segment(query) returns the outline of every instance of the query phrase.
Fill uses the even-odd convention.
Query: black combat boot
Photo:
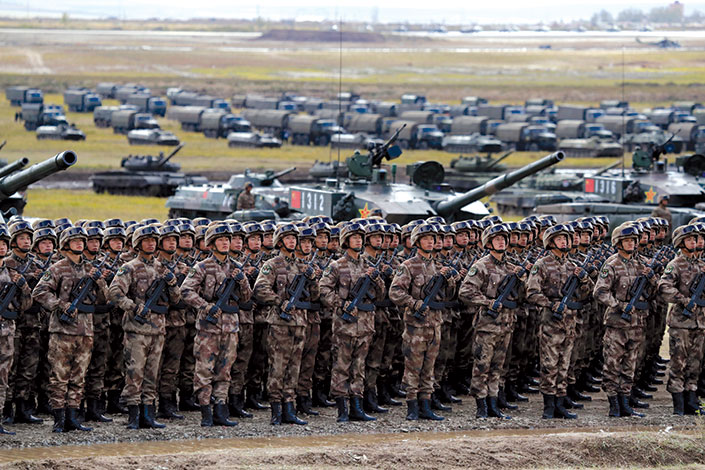
[[[511,416],[506,415],[502,413],[498,405],[498,397],[489,397],[489,395],[486,400],[487,402],[488,417],[494,417],[504,419],[511,419]]]
[[[419,404],[418,400],[407,400],[407,411],[406,420],[417,421],[419,418]]]
[[[200,405],[201,417],[201,427],[212,427],[214,423],[213,422],[213,412],[212,408],[210,404],[206,405]]]
[[[239,425],[236,421],[232,421],[228,419],[229,415],[228,405],[224,403],[219,403],[214,405],[213,410],[213,424],[216,425],[230,427]]]
[[[231,394],[229,397],[229,412],[231,416],[238,418],[251,418],[254,416],[252,414],[244,410],[244,391],[239,394]]]
[[[139,405],[128,405],[128,418],[127,429],[135,430],[139,429]]]
[[[618,394],[618,400],[620,412],[621,417],[630,417],[628,416],[640,417],[640,418],[645,416],[644,414],[636,412],[630,407],[628,397],[622,394]]]
[[[392,379],[389,383],[390,388],[389,389],[392,396],[398,398],[406,398],[407,394],[406,395],[406,391],[401,388],[399,383],[396,382],[396,380]]]
[[[271,410],[271,414],[270,425],[282,425],[282,407],[280,402],[272,402],[270,405]]]
[[[696,415],[704,413],[705,411],[700,405],[699,400],[695,391],[686,391],[683,393],[684,397],[684,411],[686,415]]]
[[[506,399],[505,393],[503,387],[500,387],[498,393],[497,401],[499,409],[516,410],[518,409],[518,405],[510,404]]]
[[[379,378],[377,387],[378,393],[378,405],[401,406],[402,404],[400,401],[396,400],[391,396],[386,378]]]
[[[159,400],[159,413],[157,417],[167,419],[175,419],[179,420],[184,419],[184,416],[176,413],[177,409],[175,401],[172,400],[171,396],[161,396]]]
[[[513,381],[506,384],[505,395],[507,401],[514,402],[528,402],[528,398],[518,392],[517,386],[516,382]]]
[[[647,393],[639,387],[635,386],[633,386],[632,391],[632,396],[633,396],[639,399],[652,399],[654,395]]]
[[[635,395],[632,389],[632,392],[629,397],[629,403],[632,408],[635,408],[648,409],[650,405],[647,403],[639,400]]]
[[[539,389],[532,385],[531,385],[530,381],[531,377],[526,376],[521,380],[518,391],[519,391],[524,394],[532,394],[539,393]]]
[[[441,382],[441,388],[436,392],[442,403],[461,404],[462,400],[456,397],[452,394],[451,385],[446,381]]]
[[[65,424],[65,411],[64,407],[59,409],[53,409],[52,412],[54,420],[52,432],[56,433],[60,433],[64,432]]]
[[[487,402],[485,398],[476,398],[476,405],[477,409],[476,414],[476,418],[488,418],[488,415]]]
[[[312,400],[311,396],[307,394],[308,395],[303,395],[297,396],[296,401],[296,407],[297,411],[310,416],[318,416],[320,413],[312,409]]]
[[[587,382],[593,385],[600,385],[603,381],[589,372],[585,372],[584,375]]]
[[[577,388],[576,384],[569,384],[567,387],[567,396],[571,398],[571,400],[576,401],[592,401],[592,397],[586,394],[581,393]]]
[[[553,419],[555,416],[555,405],[556,397],[553,395],[543,394],[543,400],[544,406],[543,410],[542,419]]]
[[[349,422],[349,418],[347,405],[347,401],[346,397],[337,397],[335,401],[337,406],[338,413],[337,420],[338,423]]]
[[[196,403],[195,399],[192,392],[188,392],[180,391],[179,410],[182,411],[198,411],[201,409],[198,403]]]
[[[378,402],[377,395],[376,391],[373,389],[369,389],[364,392],[363,410],[367,412],[380,413],[387,413],[389,410],[380,406]]]
[[[608,416],[611,417],[621,417],[621,415],[618,398],[617,396],[608,396],[609,407],[609,411]]]
[[[555,407],[554,416],[558,418],[569,419],[577,419],[577,414],[569,412],[564,405],[564,401],[565,397],[561,396],[557,396],[555,402]]]
[[[15,412],[12,401],[8,400],[4,405],[3,410],[3,417],[2,424],[14,424]]]
[[[112,422],[113,420],[107,417],[102,414],[99,400],[88,398],[86,400],[86,410],[85,419],[86,421],[105,422]]]
[[[160,429],[167,427],[163,424],[155,421],[155,406],[153,405],[141,404],[140,424],[140,428],[147,429]]]
[[[16,433],[12,431],[6,430],[1,424],[0,427],[0,435],[15,435]]]
[[[335,406],[337,402],[330,401],[327,396],[322,385],[318,385],[314,386],[312,400],[314,406],[321,407],[330,407]]]
[[[302,420],[297,417],[294,402],[284,402],[282,408],[282,423],[302,425],[306,425],[307,421]]]
[[[584,405],[581,403],[576,402],[572,400],[569,396],[565,396],[564,398],[563,396],[563,404],[566,409],[583,409]]]
[[[268,406],[260,402],[260,396],[259,392],[256,388],[252,387],[247,389],[246,400],[244,406],[245,408],[255,410],[264,410],[268,408]]]
[[[673,414],[675,415],[684,416],[685,412],[684,395],[682,391],[678,393],[672,393],[673,404],[674,410]]]
[[[43,391],[39,391],[37,399],[38,404],[37,409],[37,413],[42,414],[52,414],[51,408],[49,404],[49,400],[47,394]]]
[[[78,418],[78,408],[66,408],[66,415],[64,425],[64,432],[68,432],[73,430],[88,431],[92,431],[92,428],[87,426],[83,426],[80,422]]]
[[[18,397],[15,401],[15,406],[16,410],[15,417],[15,423],[38,424],[43,423],[43,419],[36,417],[32,415],[30,406],[29,401]]]
[[[349,400],[350,404],[349,413],[349,417],[351,421],[360,421],[364,422],[371,421],[376,421],[376,418],[366,414],[363,408],[362,402],[362,398],[358,396],[351,396]]]
[[[434,391],[431,395],[430,401],[432,410],[436,410],[441,411],[448,412],[452,411],[452,408],[448,406],[443,405],[439,399],[438,393]]]
[[[421,419],[437,421],[441,421],[445,419],[444,417],[437,415],[432,411],[431,406],[431,399],[418,399],[419,407],[419,418]]]
[[[128,409],[121,405],[120,400],[121,390],[109,390],[107,395],[108,397],[108,401],[107,412],[110,414],[128,414]]]

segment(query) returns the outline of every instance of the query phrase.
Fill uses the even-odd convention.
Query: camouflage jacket
[[[10,254],[4,258],[4,265],[11,270],[22,270],[26,263],[30,263],[28,269],[24,272],[23,276],[29,286],[30,290],[34,288],[44,272],[41,273],[42,263],[34,253],[27,253],[26,258],[22,258],[13,252],[10,252]],[[41,316],[41,306],[37,303],[32,301],[21,313],[16,321],[18,328],[31,328],[36,329],[40,328],[42,323]]]
[[[254,296],[259,303],[272,307],[268,309],[267,323],[275,325],[305,326],[308,318],[306,310],[295,308],[289,312],[292,318],[288,321],[280,317],[281,310],[290,297],[287,291],[297,274],[301,273],[301,264],[295,258],[284,255],[280,255],[264,263],[256,280],[254,290]],[[317,282],[308,282],[308,289],[310,294],[309,301],[316,301],[319,297],[319,286]]]
[[[18,319],[22,316],[32,304],[32,290],[26,281],[22,288],[16,290],[16,293],[13,301],[8,307],[9,310],[18,312]],[[10,320],[0,317],[0,337],[5,337],[14,336],[16,326],[15,324],[16,320]],[[5,264],[0,266],[0,286],[12,285],[11,275],[12,273]]]
[[[59,321],[60,317],[70,305],[73,299],[72,292],[82,278],[87,277],[93,266],[88,263],[81,257],[79,263],[73,263],[69,258],[65,258],[49,267],[37,284],[32,293],[32,298],[50,313],[49,324],[49,332],[69,335],[84,336],[93,336],[93,315],[75,312],[75,323],[67,323]],[[94,305],[105,303],[107,296],[107,285],[104,279],[93,282]],[[84,302],[89,304],[93,301],[88,295]]]
[[[237,199],[236,208],[237,210],[248,209],[255,209],[255,196],[251,192],[249,193],[243,189],[240,193]]]
[[[96,310],[93,316],[93,321],[94,331],[105,331],[111,325],[111,317],[117,315],[121,315],[120,309],[112,302],[106,299],[106,302],[96,305]],[[106,253],[107,258],[102,269],[107,270],[113,269],[108,274],[106,278],[106,284],[109,286],[117,271],[124,262],[120,257],[114,264],[115,258]]]
[[[334,313],[333,318],[333,333],[354,337],[359,337],[374,334],[375,322],[375,311],[367,312],[359,310],[351,314],[357,318],[356,322],[348,323],[342,319],[342,310],[346,302],[352,300],[351,291],[360,278],[364,276],[370,264],[369,258],[362,255],[355,259],[351,257],[346,253],[343,257],[331,263],[324,273],[320,283],[321,301],[324,306],[331,309]],[[375,299],[379,299],[384,295],[385,287],[381,274],[371,285],[371,292]]]
[[[640,310],[634,309],[631,313],[631,321],[624,320],[621,316],[630,299],[629,291],[637,277],[642,273],[643,267],[642,263],[635,258],[626,259],[617,253],[608,258],[602,268],[594,289],[593,295],[598,302],[606,306],[603,319],[604,325],[615,328],[645,327],[648,310]],[[655,275],[649,282],[652,287],[656,280]]]
[[[442,314],[440,310],[426,310],[423,314],[425,319],[421,320],[414,316],[415,311],[421,306],[425,297],[424,288],[438,272],[435,262],[432,258],[426,258],[418,254],[403,262],[397,270],[390,286],[389,295],[391,299],[403,312],[403,320],[407,326],[420,327],[435,327],[442,324]],[[454,287],[456,281],[448,280],[449,286]]]
[[[459,298],[462,302],[471,307],[480,307],[478,314],[474,316],[473,325],[477,331],[500,333],[511,328],[516,320],[516,309],[501,308],[496,319],[486,313],[500,293],[499,287],[505,277],[514,272],[514,266],[506,261],[506,257],[499,261],[489,253],[475,262],[468,272],[460,287]],[[519,281],[517,292],[518,296],[513,300],[520,301],[524,296],[524,288],[523,283]]]
[[[660,205],[656,207],[652,210],[651,216],[654,217],[660,217],[666,219],[669,223],[669,225],[672,224],[672,216],[670,210],[666,207],[661,207]]]
[[[166,333],[165,326],[166,320],[164,315],[150,311],[145,316],[146,321],[143,325],[135,320],[138,309],[142,309],[147,299],[150,288],[167,275],[169,271],[167,266],[160,260],[153,258],[148,260],[141,256],[122,266],[118,271],[109,288],[109,299],[124,311],[122,323],[124,331],[146,335],[162,335]],[[166,307],[177,304],[181,298],[181,292],[178,285],[172,286],[167,285],[163,292],[168,297],[167,301],[160,299],[155,304]]]
[[[217,324],[210,323],[206,319],[211,309],[218,300],[217,291],[230,276],[232,272],[236,267],[233,261],[228,258],[221,262],[214,255],[198,263],[190,271],[182,286],[182,291],[185,302],[197,312],[196,328],[211,333],[235,333],[239,331],[239,319],[237,313],[228,313],[222,312],[217,319]],[[237,288],[235,292],[240,302],[249,302],[252,292],[248,281],[245,277],[237,283]]]
[[[705,263],[699,259],[678,254],[666,267],[658,283],[657,290],[659,297],[673,305],[668,314],[668,326],[672,328],[705,329],[705,307],[696,307],[692,309],[690,318],[683,315],[684,308],[689,303],[692,296],[690,290],[698,275],[705,272]]]

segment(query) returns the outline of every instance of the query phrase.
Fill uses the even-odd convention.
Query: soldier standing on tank
[[[86,371],[89,366],[93,341],[93,323],[91,314],[71,309],[75,288],[82,282],[92,281],[92,295],[86,296],[83,303],[87,305],[105,303],[107,286],[103,277],[107,274],[86,262],[82,257],[86,240],[86,232],[80,227],[73,227],[64,230],[60,236],[59,248],[64,254],[64,259],[52,265],[41,278],[32,292],[32,298],[50,312],[49,327],[50,334],[48,360],[51,365],[51,374],[48,388],[50,405],[54,419],[53,432],[61,432],[75,430],[89,431],[93,428],[83,426],[78,419],[78,411],[83,395]]]
[[[644,266],[634,257],[639,235],[639,230],[628,222],[616,228],[612,234],[612,244],[618,252],[609,257],[602,268],[594,289],[594,296],[596,300],[607,307],[604,316],[605,332],[603,342],[604,363],[602,388],[607,393],[610,407],[609,417],[645,416],[631,409],[629,404],[639,346],[644,339],[644,327],[648,311],[635,308],[628,312],[624,311],[630,300],[630,288],[641,274],[647,276],[650,284],[655,281],[652,270]]]
[[[254,194],[252,194],[253,185],[251,182],[247,182],[242,190],[239,195],[237,201],[236,210],[246,210],[255,208],[255,199]]]
[[[668,208],[669,199],[669,195],[665,194],[667,195],[662,195],[659,199],[659,203],[657,207],[652,211],[651,216],[654,217],[659,217],[667,220],[668,224],[672,226],[672,216],[670,211]]]
[[[437,232],[432,224],[422,223],[412,228],[410,244],[417,249],[416,255],[402,263],[395,274],[390,289],[390,298],[404,313],[403,353],[405,361],[403,382],[406,386],[407,397],[407,420],[429,419],[440,420],[445,419],[435,414],[431,409],[430,397],[433,392],[434,366],[440,348],[442,315],[441,311],[424,306],[424,287],[439,273],[445,277],[451,288],[455,283],[451,270],[445,266],[439,272],[432,258],[433,249],[436,242]]]
[[[271,424],[276,425],[287,423],[302,425],[307,423],[297,417],[294,403],[302,354],[305,343],[305,336],[307,313],[305,309],[290,305],[290,297],[287,293],[287,289],[292,283],[298,274],[304,275],[309,281],[310,302],[319,298],[319,288],[316,282],[316,268],[302,270],[301,266],[294,256],[294,252],[298,243],[299,230],[294,224],[286,223],[276,229],[273,241],[275,246],[280,249],[280,254],[264,264],[255,283],[255,297],[259,303],[270,306],[268,318],[269,327],[267,340],[269,367],[267,386],[272,413]]]
[[[177,305],[181,298],[181,293],[176,276],[165,263],[157,258],[157,251],[161,234],[156,223],[137,228],[133,233],[132,244],[139,254],[137,258],[123,265],[118,271],[109,288],[110,299],[124,312],[123,319],[125,371],[125,385],[121,395],[128,408],[128,429],[149,428],[162,428],[166,426],[155,420],[155,402],[157,398],[158,376],[165,335],[165,316],[169,306]],[[145,310],[145,304],[160,284],[163,284],[162,295]],[[165,226],[164,239],[173,239],[173,226]]]
[[[698,226],[694,224],[679,227],[674,230],[672,239],[674,247],[680,250],[679,254],[668,264],[658,283],[658,293],[668,302],[672,304],[668,317],[669,335],[670,367],[667,388],[672,396],[675,415],[692,415],[704,413],[697,395],[698,380],[701,370],[701,362],[705,353],[705,309],[691,302],[692,294],[690,290],[705,273],[705,263],[697,257],[697,238]]]
[[[13,312],[17,314],[30,308],[32,303],[31,290],[25,278],[18,271],[8,269],[5,256],[8,252],[10,241],[10,236],[6,226],[3,223],[0,227],[0,285],[12,283],[18,287],[15,298],[8,309],[8,313]],[[4,316],[0,316],[0,403],[5,403],[9,376],[14,357],[15,339],[14,341],[15,320]],[[0,423],[0,434],[14,435],[15,433],[4,429]]]
[[[252,292],[248,281],[240,266],[228,256],[231,238],[231,229],[228,224],[215,222],[207,229],[205,241],[211,250],[212,256],[196,265],[190,272],[183,285],[185,301],[198,312],[196,326],[198,330],[194,346],[196,365],[194,380],[194,390],[201,408],[201,425],[207,427],[215,425],[226,426],[235,426],[238,422],[230,421],[227,401],[232,365],[236,358],[239,329],[237,303],[233,297],[237,297],[239,302],[248,302]],[[236,283],[233,289],[234,296],[226,299],[219,296],[222,288],[232,282]],[[211,399],[215,401],[211,410]],[[218,306],[219,301],[223,307]]]

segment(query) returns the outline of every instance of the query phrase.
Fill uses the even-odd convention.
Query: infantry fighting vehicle
[[[172,195],[180,184],[206,184],[208,180],[204,176],[180,173],[181,165],[169,161],[184,145],[177,146],[166,158],[161,151],[159,156],[145,155],[131,155],[122,159],[121,164],[122,170],[95,173],[91,178],[93,189],[96,193],[104,193],[128,195],[146,195],[160,197],[166,197]]]
[[[263,173],[255,173],[248,170],[239,174],[233,174],[226,184],[186,184],[178,187],[174,195],[167,200],[166,205],[169,209],[169,218],[186,217],[207,217],[214,220],[227,218],[236,210],[237,198],[247,183],[252,183],[256,209],[252,213],[240,211],[236,219],[241,220],[260,220],[271,218],[277,202],[288,201],[288,189],[278,179],[296,170],[295,166],[278,172],[270,170]]]
[[[178,146],[180,142],[179,138],[171,132],[158,129],[135,129],[127,132],[127,137],[129,145],[151,145],[174,146]]]
[[[564,152],[567,156],[574,157],[592,158],[599,157],[613,157],[622,156],[624,152],[622,145],[611,139],[604,139],[597,136],[586,138],[582,138],[562,139],[559,145],[559,149]]]
[[[36,138],[39,140],[47,139],[60,140],[72,140],[77,141],[86,139],[85,133],[72,124],[62,123],[57,125],[45,125],[41,126],[36,129]]]

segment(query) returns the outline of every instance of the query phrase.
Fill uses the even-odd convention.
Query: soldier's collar
[[[155,258],[153,255],[149,260],[140,254],[139,257],[140,261],[150,265],[154,264]]]

